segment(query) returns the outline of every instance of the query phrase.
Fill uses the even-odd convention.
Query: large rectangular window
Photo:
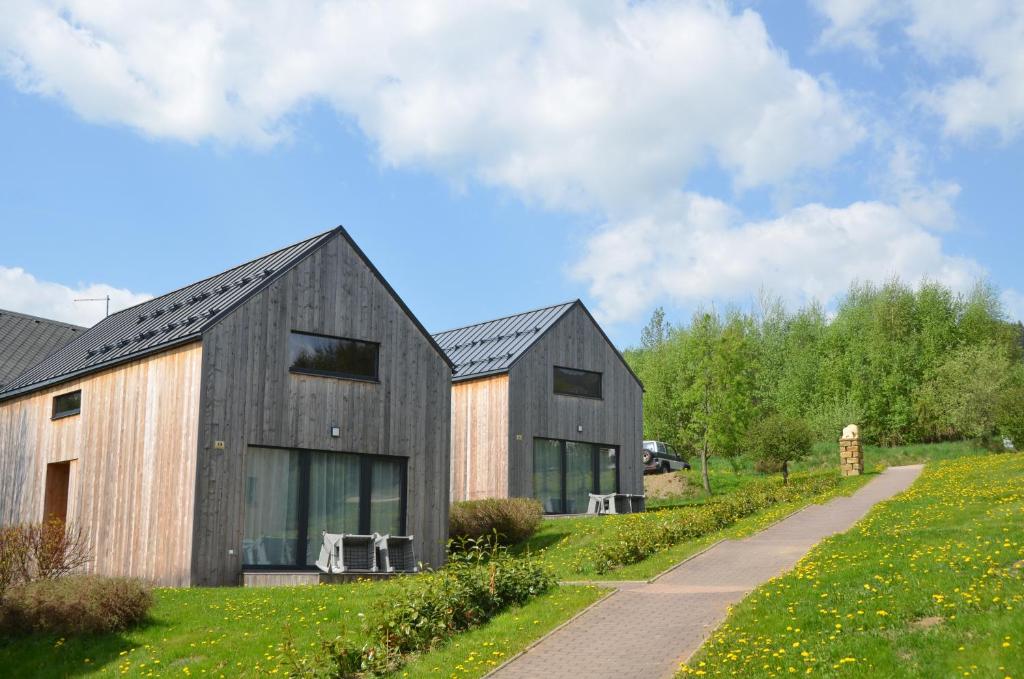
[[[311,566],[319,556],[321,533],[405,534],[406,458],[318,451],[250,447],[246,452],[245,475],[243,562],[245,566],[299,568]]]
[[[557,394],[577,396],[600,399],[602,398],[602,373],[590,371],[554,366],[554,392]]]
[[[289,335],[289,365],[292,372],[353,379],[374,380],[379,379],[379,343],[293,331]]]
[[[533,496],[542,503],[545,513],[553,514],[566,513],[572,514],[587,512],[590,493],[605,494],[618,492],[617,448],[587,443],[539,438],[534,440],[533,461]]]
[[[52,419],[56,419],[78,414],[81,410],[81,389],[75,391],[58,395],[53,398],[52,411]]]

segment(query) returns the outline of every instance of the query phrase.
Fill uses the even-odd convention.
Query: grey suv
[[[670,446],[660,441],[644,440],[642,456],[645,473],[664,473],[691,468],[690,464]]]

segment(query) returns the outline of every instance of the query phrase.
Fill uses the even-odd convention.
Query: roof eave
[[[502,368],[478,373],[474,373],[462,376],[453,376],[452,383],[467,382],[488,377],[492,377],[496,375],[504,374],[509,372],[509,368]]]
[[[0,403],[86,376],[159,354],[188,344],[201,341],[202,337],[201,333],[195,333],[158,346],[122,357],[117,358],[107,362],[91,366],[46,380],[5,392],[0,392]]]

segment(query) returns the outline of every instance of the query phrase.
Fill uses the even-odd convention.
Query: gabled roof
[[[203,332],[218,322],[244,301],[269,285],[334,236],[342,237],[409,317],[438,354],[449,366],[454,367],[446,354],[342,226],[333,229],[112,315],[76,337],[68,344],[22,374],[0,389],[1,400],[200,339]]]
[[[580,301],[568,302],[434,334],[434,338],[454,364],[453,380],[457,381],[505,372],[549,329],[567,312]]]
[[[453,363],[453,381],[458,382],[506,372],[548,331],[572,309],[578,306],[594,325],[630,374],[643,389],[643,384],[580,299],[433,334],[434,338]]]
[[[108,316],[91,328],[79,334],[70,342],[15,378],[0,391],[0,398],[5,398],[199,339],[204,329],[212,325],[247,298],[264,287],[318,247],[338,230],[333,229],[205,279]]]
[[[11,311],[0,309],[0,389],[20,374],[72,340],[87,329],[79,326]]]

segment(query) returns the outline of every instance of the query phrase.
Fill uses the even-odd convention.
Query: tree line
[[[640,346],[623,353],[644,384],[644,437],[667,441],[692,456],[738,458],[754,424],[772,416],[804,421],[816,440],[836,440],[845,424],[858,423],[865,441],[886,446],[971,438],[998,444],[1005,437],[1024,443],[1024,326],[1008,321],[995,287],[978,282],[969,293],[959,294],[936,282],[927,282],[915,288],[896,278],[884,284],[860,283],[852,285],[831,314],[815,302],[791,312],[779,299],[763,298],[755,311],[700,309],[684,324],[671,324],[660,307],[642,332]]]

